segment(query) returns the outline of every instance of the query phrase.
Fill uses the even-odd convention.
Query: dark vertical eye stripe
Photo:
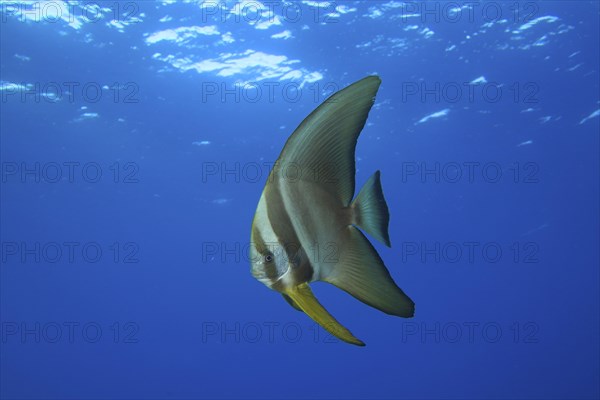
[[[253,223],[251,236],[252,240],[251,246],[255,246],[257,253],[263,255],[267,253],[268,249],[259,228]],[[275,263],[271,262],[272,263],[263,263],[264,267],[263,269],[267,277],[272,281],[276,280],[278,277],[277,269]]]

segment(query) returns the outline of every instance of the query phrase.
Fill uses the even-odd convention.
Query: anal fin
[[[414,313],[414,303],[395,283],[377,252],[365,236],[355,226],[347,226],[347,231],[343,236],[343,245],[340,250],[338,263],[325,273],[321,279],[334,285],[349,293],[363,302],[388,314],[404,317],[412,317]]]

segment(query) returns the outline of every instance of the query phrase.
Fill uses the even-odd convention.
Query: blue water
[[[424,3],[376,2],[192,2],[2,2],[1,7],[0,87],[1,191],[0,398],[599,398],[599,375],[599,3],[594,1]],[[357,147],[357,190],[378,168],[391,214],[391,250],[371,239],[397,283],[417,303],[414,319],[387,316],[324,282],[311,285],[321,304],[368,346],[361,348],[338,341],[250,275],[247,254],[251,221],[270,166],[295,126],[331,93],[371,73],[381,76],[382,84]]]

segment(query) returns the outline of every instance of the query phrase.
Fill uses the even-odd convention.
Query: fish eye
[[[264,256],[264,260],[269,263],[273,261],[273,256],[271,254],[267,254]]]

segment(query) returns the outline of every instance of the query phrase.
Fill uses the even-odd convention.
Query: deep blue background
[[[500,5],[508,20],[479,33],[486,21],[479,15],[456,22],[432,18],[397,19],[398,9],[385,8],[384,3],[343,3],[358,10],[341,16],[338,23],[316,23],[305,4],[306,19],[261,31],[243,21],[201,21],[197,4],[163,5],[144,1],[136,12],[144,20],[119,32],[101,23],[89,23],[76,30],[61,23],[24,22],[4,12],[1,27],[0,73],[5,89],[8,83],[86,82],[136,84],[135,103],[112,100],[110,90],[95,104],[76,90],[73,103],[64,96],[56,102],[2,93],[0,131],[3,172],[1,190],[1,288],[0,397],[5,398],[326,398],[597,398],[599,394],[599,117],[579,122],[599,108],[598,2],[519,2],[518,9],[559,18],[556,22],[541,22],[519,34],[510,33],[528,21],[510,14],[513,3]],[[294,127],[327,96],[320,91],[333,82],[340,88],[373,72],[384,80],[357,149],[357,188],[378,168],[391,212],[392,250],[374,243],[396,281],[416,302],[416,316],[409,321],[391,317],[365,306],[332,286],[318,283],[312,286],[323,305],[368,346],[360,348],[331,340],[322,329],[251,277],[247,260],[235,249],[248,244],[251,222],[266,176],[254,183],[249,175],[202,176],[211,165],[232,167],[273,161]],[[203,83],[233,86],[236,80],[256,81],[261,67],[232,76],[180,71],[151,56],[157,52],[200,60],[249,49],[301,61],[296,66],[323,74],[322,81],[304,84],[301,100],[292,103],[277,91],[273,103],[264,96],[258,102],[202,96]],[[405,96],[406,85],[464,83],[481,76],[502,85],[503,99],[493,103],[480,95],[453,103],[444,98]],[[77,168],[74,182],[39,182],[4,173],[7,166],[73,162],[98,164],[104,174],[98,183],[85,182]],[[104,252],[99,263],[86,262],[78,252],[72,264],[64,257],[57,263],[9,254],[8,247],[67,242],[98,243]],[[219,36],[202,36],[181,47],[162,43],[147,46],[144,35],[168,28],[213,24],[235,36],[236,43],[212,46]],[[502,178],[490,183],[478,168],[472,183],[464,175],[458,182],[402,173],[414,165],[445,166],[472,162],[500,165]],[[473,262],[465,254],[455,263],[440,251],[423,259],[405,252],[409,247],[430,248],[456,243],[466,252],[465,242],[478,243]],[[503,255],[494,263],[482,256],[481,247],[488,242],[500,247]],[[528,84],[537,89],[530,103],[510,90]],[[102,336],[95,342],[81,333],[86,324],[102,327]],[[448,115],[415,125],[424,116],[448,108]],[[127,163],[135,164],[135,182],[123,182]],[[124,263],[127,242],[136,248],[135,263]],[[288,28],[296,37],[283,41],[269,36]],[[365,16],[372,5],[386,12],[376,19]],[[62,327],[62,336],[51,344],[54,323]],[[234,254],[208,254],[211,248],[234,249]],[[546,45],[519,48],[547,35]],[[97,112],[100,117],[77,121],[82,112]],[[121,175],[115,184],[110,166],[117,163]],[[405,47],[395,47],[389,38],[406,38]],[[38,323],[40,339],[23,333],[24,327],[35,331]],[[116,263],[110,246],[116,242],[121,250]],[[529,165],[535,168],[534,182],[526,182]],[[436,33],[429,39],[418,33],[427,27]],[[77,324],[69,341],[67,323]],[[157,21],[168,13],[173,19],[163,24]],[[379,44],[356,46],[377,39]]]

